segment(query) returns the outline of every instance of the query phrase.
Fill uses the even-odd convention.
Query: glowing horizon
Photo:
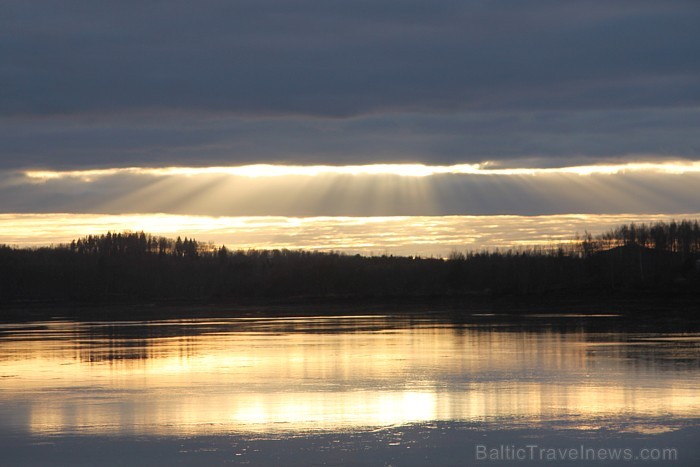
[[[83,236],[122,231],[144,231],[154,235],[192,237],[203,243],[210,242],[217,246],[224,245],[232,249],[297,249],[367,254],[385,254],[447,257],[452,251],[458,251],[539,246],[554,246],[571,242],[586,231],[596,235],[621,224],[678,220],[683,218],[700,219],[700,213],[639,215],[570,214],[535,216],[502,215],[486,216],[417,216],[329,217],[241,216],[237,217],[160,214],[76,214],[72,213],[28,214],[0,214],[0,243],[22,247],[36,247],[68,243]]]
[[[25,171],[23,180],[7,179],[8,189],[27,198],[24,204],[5,198],[4,214],[0,214],[0,243],[29,246],[65,243],[85,235],[128,230],[167,236],[186,236],[235,248],[331,250],[367,254],[433,255],[444,257],[454,250],[519,247],[570,242],[578,232],[600,233],[618,225],[687,217],[698,218],[700,210],[693,188],[700,182],[700,162],[669,162],[665,161],[549,168],[498,168],[489,163],[446,165],[402,164],[346,165],[276,165],[262,164],[222,167],[137,167],[66,171]]]

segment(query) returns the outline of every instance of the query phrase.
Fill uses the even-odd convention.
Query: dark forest
[[[67,245],[29,249],[0,246],[0,304],[57,303],[141,303],[178,300],[200,303],[229,303],[312,298],[354,298],[515,296],[557,294],[574,297],[598,293],[635,293],[639,291],[664,294],[700,295],[700,227],[697,221],[684,220],[679,222],[624,225],[598,236],[586,234],[565,245],[509,250],[454,252],[447,258],[350,255],[332,252],[276,250],[231,250],[185,238],[170,239],[142,233],[110,233],[82,238]]]

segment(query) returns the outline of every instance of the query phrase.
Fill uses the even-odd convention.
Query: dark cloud
[[[509,164],[517,166],[555,166],[587,164],[602,161],[652,159],[696,159],[700,154],[700,108],[694,109],[646,109],[613,111],[469,112],[446,114],[392,113],[341,119],[301,117],[251,118],[219,116],[200,117],[184,115],[155,117],[149,116],[73,117],[7,120],[0,127],[0,139],[5,157],[0,158],[0,168],[25,167],[75,169],[86,167],[241,165],[260,162],[304,164],[366,164],[376,162],[419,162],[439,164],[511,160]]]
[[[196,165],[265,162],[359,163],[396,161],[453,162],[543,157],[569,161],[647,155],[698,158],[697,124],[700,113],[700,9],[695,1],[563,1],[365,0],[342,2],[324,0],[162,1],[40,1],[8,0],[0,13],[0,167],[52,166]]]
[[[343,116],[395,110],[597,108],[700,104],[700,36],[697,32],[700,16],[696,2],[685,2],[605,1],[393,1],[255,1],[143,2],[6,2],[3,29],[2,111],[5,115],[129,111],[154,109],[222,111],[240,114],[306,114]]]

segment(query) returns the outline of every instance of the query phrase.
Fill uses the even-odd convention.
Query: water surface
[[[700,417],[700,332],[688,323],[658,325],[610,314],[589,316],[537,315],[526,317],[427,314],[400,316],[329,316],[103,322],[54,321],[0,325],[0,424],[3,431],[39,436],[64,434],[175,436],[216,435],[233,433],[298,435],[312,432],[349,431],[434,422],[461,422],[492,429],[538,426],[589,429],[610,427],[642,433],[669,431]]]

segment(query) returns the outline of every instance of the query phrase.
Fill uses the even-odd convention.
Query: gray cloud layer
[[[173,116],[162,117],[132,116],[128,118],[69,118],[15,121],[0,125],[0,137],[6,157],[0,159],[0,169],[22,166],[69,168],[179,165],[184,166],[233,165],[266,162],[357,164],[418,161],[437,164],[530,158],[539,159],[511,163],[559,166],[593,163],[598,160],[669,158],[696,159],[700,154],[700,108],[694,109],[656,109],[612,111],[474,112],[444,115],[392,113],[341,119],[307,118],[264,118]]]
[[[700,32],[700,10],[696,1],[471,0],[365,0],[346,2],[303,0],[62,2],[10,0],[3,3],[0,19],[0,168],[231,164],[257,162],[336,163],[415,161],[442,163],[496,159],[543,158],[545,164],[564,165],[571,161],[656,156],[700,159]]]

